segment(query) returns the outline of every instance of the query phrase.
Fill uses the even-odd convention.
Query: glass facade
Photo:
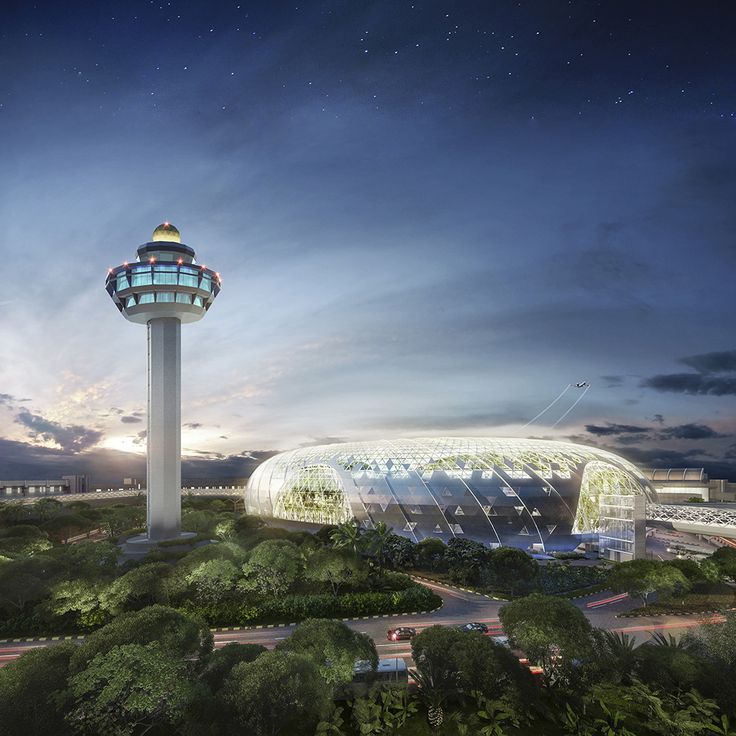
[[[312,523],[338,523],[354,517],[367,529],[382,521],[399,533],[417,541],[433,535],[446,541],[462,535],[494,546],[507,545],[530,549],[564,549],[576,547],[583,533],[598,531],[600,524],[600,498],[601,494],[634,495],[653,501],[655,493],[637,468],[623,458],[601,450],[568,443],[537,440],[489,438],[436,438],[342,444],[305,448],[273,456],[257,468],[249,482],[245,497],[248,513]]]
[[[160,304],[178,304],[202,310],[207,310],[219,291],[220,285],[219,275],[205,268],[187,263],[161,263],[155,260],[151,262],[138,262],[122,266],[109,272],[107,282],[107,289],[120,310],[125,312],[141,305]]]

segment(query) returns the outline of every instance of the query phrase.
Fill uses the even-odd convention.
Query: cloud
[[[692,423],[687,423],[666,428],[660,431],[660,437],[667,439],[687,439],[691,440],[716,438],[723,436],[707,425]]]
[[[655,414],[651,417],[650,421],[652,421],[658,424],[664,424],[664,416],[661,414]]]
[[[143,421],[140,417],[133,415],[126,415],[121,417],[121,422],[130,424],[135,423],[139,423]]]
[[[613,436],[631,434],[640,434],[650,432],[649,428],[635,425],[619,424],[609,422],[604,426],[591,424],[584,426],[587,432],[596,436]]]
[[[23,408],[15,417],[15,422],[26,427],[31,438],[54,443],[63,450],[74,453],[83,451],[97,444],[103,438],[103,432],[98,430],[76,425],[65,425],[46,419],[38,414],[34,414]]]
[[[146,468],[145,455],[104,448],[92,448],[81,453],[62,449],[39,446],[30,443],[0,438],[0,477],[22,479],[31,477],[52,479],[71,474],[89,474],[93,485],[118,487],[123,477],[145,478]],[[219,479],[223,478],[248,477],[259,463],[273,455],[276,451],[253,451],[245,450],[240,453],[218,457],[182,457],[182,477],[193,479],[200,478]]]
[[[308,447],[329,444],[342,443],[348,441],[348,438],[343,437],[329,436],[325,436],[323,437],[313,437],[310,441],[302,443],[298,446],[303,447]]]
[[[599,378],[606,382],[606,388],[611,388],[618,387],[622,385],[624,381],[624,377],[619,375],[604,375]]]
[[[656,375],[642,381],[641,386],[662,392],[681,393],[695,395],[713,395],[717,396],[736,395],[736,377],[724,376],[714,376],[698,373],[680,373],[678,374],[662,374]]]
[[[700,373],[729,373],[736,372],[736,350],[713,352],[686,357],[681,359],[680,362],[693,368]]]
[[[680,359],[679,362],[695,369],[697,373],[686,373],[658,374],[642,381],[640,385],[663,392],[681,393],[695,395],[714,395],[719,396],[736,395],[736,375],[727,375],[736,373],[736,351],[720,351],[694,355]]]
[[[202,423],[196,422],[190,422],[183,424],[183,427],[190,429],[197,429],[203,427]]]

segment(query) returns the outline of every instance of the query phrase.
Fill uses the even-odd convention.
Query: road
[[[393,642],[387,641],[387,629],[399,626],[411,626],[419,630],[434,625],[451,625],[475,621],[485,623],[491,635],[503,633],[499,621],[499,611],[504,603],[442,585],[422,582],[443,598],[443,607],[430,614],[373,617],[345,622],[352,628],[369,635],[376,641],[379,657],[403,657],[411,664],[411,648],[409,641]],[[600,604],[613,597],[610,592],[596,594],[573,601],[586,615],[594,626],[630,634],[639,642],[647,641],[653,631],[664,631],[678,635],[706,620],[723,620],[723,617],[703,616],[657,616],[616,619],[616,615],[637,607],[639,603],[626,598]],[[268,648],[272,648],[289,636],[294,627],[281,627],[232,631],[219,631],[214,633],[215,647],[219,648],[230,642],[261,644]],[[53,642],[14,642],[0,643],[0,668],[30,649],[59,643]]]

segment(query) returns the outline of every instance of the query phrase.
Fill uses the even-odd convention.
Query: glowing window
[[[203,307],[203,301],[202,297],[198,296],[194,296],[194,300],[193,301],[194,305],[199,307]]]
[[[138,300],[138,304],[146,304],[154,302],[154,293],[145,293],[141,294]]]
[[[191,295],[182,293],[176,293],[176,303],[191,304]]]
[[[211,291],[211,280],[209,276],[203,276],[200,283],[200,288],[206,291]]]
[[[159,292],[157,295],[156,301],[160,303],[165,302],[174,302],[174,296],[175,296],[173,292]]]
[[[126,308],[128,308],[132,307],[136,305],[136,301],[134,296],[129,296],[126,301]]]
[[[126,274],[124,273],[117,276],[117,283],[116,287],[118,291],[125,289],[130,288],[130,284]]]

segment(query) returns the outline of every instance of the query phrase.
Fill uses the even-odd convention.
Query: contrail
[[[528,427],[530,425],[549,410],[550,408],[558,402],[571,387],[572,384],[568,384],[558,396],[540,412],[532,419],[528,422],[522,428]]]
[[[567,411],[551,426],[555,427],[571,412],[584,397],[590,388],[590,385],[585,388],[583,392]]]

